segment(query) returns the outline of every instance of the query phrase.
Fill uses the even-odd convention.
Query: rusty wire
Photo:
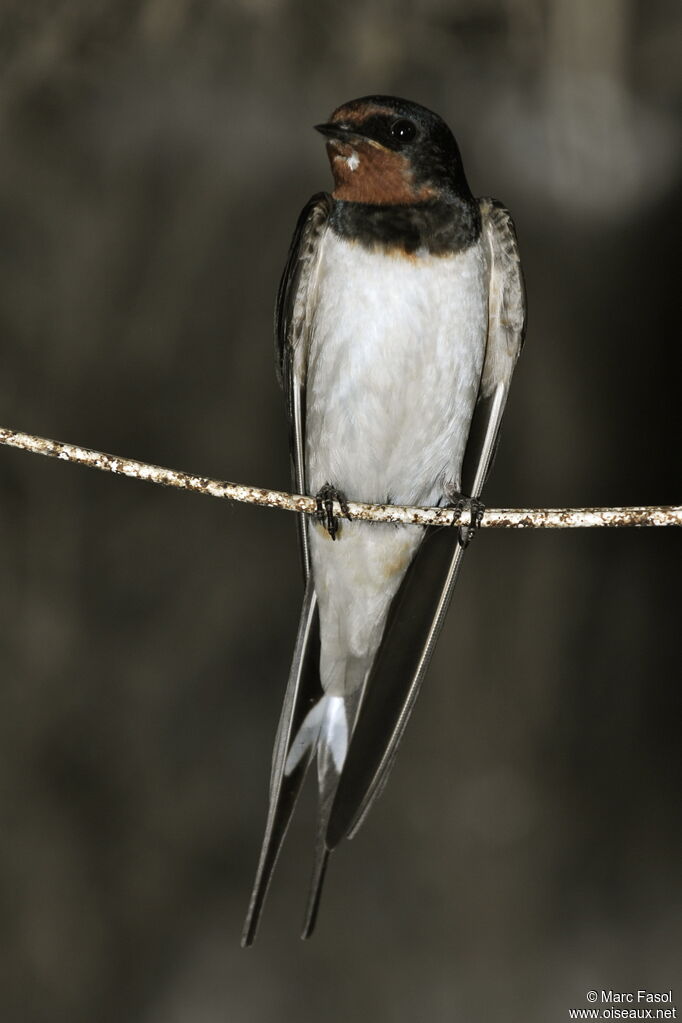
[[[25,433],[0,427],[0,444],[121,475],[154,483],[238,502],[310,514],[315,513],[317,506],[315,498],[208,478]],[[556,528],[674,526],[682,526],[682,505],[596,508],[486,509],[480,525],[486,528]],[[427,508],[357,503],[348,501],[349,518],[376,522],[427,525],[469,525],[470,511],[443,507]],[[343,510],[335,502],[334,513],[343,517]]]

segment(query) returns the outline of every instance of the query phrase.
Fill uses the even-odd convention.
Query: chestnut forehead
[[[356,124],[360,124],[370,117],[378,115],[383,116],[391,116],[396,113],[388,107],[368,103],[359,105],[352,104],[338,108],[331,116],[331,123],[344,122],[350,122]]]

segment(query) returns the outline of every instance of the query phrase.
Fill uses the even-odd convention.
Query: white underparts
[[[306,485],[313,494],[329,481],[351,500],[432,506],[460,482],[461,465],[482,370],[488,323],[486,250],[480,241],[465,251],[441,256],[425,254],[408,258],[398,253],[376,251],[334,234],[330,228],[321,243],[306,337]],[[421,528],[343,521],[335,543],[320,524],[308,526],[312,571],[319,608],[321,637],[320,680],[329,695],[349,695],[363,685],[381,639],[389,607],[423,534]]]

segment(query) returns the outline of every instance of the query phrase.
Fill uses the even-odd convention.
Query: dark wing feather
[[[268,814],[261,852],[242,935],[242,947],[248,947],[255,939],[264,902],[279,853],[287,831],[310,760],[304,758],[289,776],[284,774],[284,765],[289,745],[299,728],[307,712],[320,696],[319,669],[319,619],[313,586],[310,581],[306,588],[296,644],[273,753]]]
[[[306,493],[304,454],[305,424],[304,420],[305,400],[305,382],[297,379],[294,370],[294,353],[297,347],[304,342],[303,334],[306,328],[306,307],[309,278],[314,268],[318,243],[328,221],[332,203],[330,195],[320,192],[311,198],[299,216],[278,291],[275,312],[275,335],[277,375],[286,397],[290,431],[290,449],[292,464],[292,479],[295,492],[301,494]],[[304,576],[307,581],[310,570],[310,564],[305,514],[299,515],[299,539]]]
[[[383,638],[373,665],[328,824],[327,847],[333,850],[343,837],[354,834],[385,783],[443,623],[464,555],[455,529],[432,530],[421,545],[392,604]],[[489,331],[478,401],[468,441],[463,474],[463,491],[478,499],[492,463],[513,369],[522,345],[525,328],[525,295],[514,227],[508,211],[492,200],[480,200],[483,229],[489,246],[490,262],[489,304]]]
[[[242,945],[247,946],[253,943],[270,880],[311,758],[304,759],[290,775],[285,775],[284,767],[289,747],[307,712],[321,696],[319,673],[320,640],[317,601],[310,576],[305,520],[303,514],[300,518],[299,533],[306,586],[296,645],[274,747],[271,775],[269,809],[259,863],[242,936]],[[296,378],[294,367],[294,349],[299,344],[304,344],[306,296],[321,234],[326,225],[331,202],[329,195],[321,193],[312,198],[299,217],[277,296],[275,326],[278,377],[287,394],[294,487],[298,493],[305,493],[304,448],[304,383]]]

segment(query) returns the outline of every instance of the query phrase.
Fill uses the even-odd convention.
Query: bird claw
[[[333,542],[339,530],[339,521],[333,510],[334,500],[340,505],[343,516],[350,519],[347,501],[345,495],[330,483],[325,483],[315,496],[316,504],[315,519],[325,527]]]
[[[458,492],[454,491],[449,494],[447,506],[457,510],[460,514],[466,511],[470,517],[470,525],[458,527],[459,542],[462,547],[466,548],[480,526],[485,509],[484,505],[478,499],[466,496]]]

